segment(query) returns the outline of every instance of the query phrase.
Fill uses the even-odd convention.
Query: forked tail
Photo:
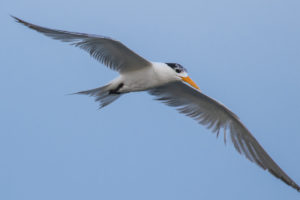
[[[83,94],[88,95],[94,97],[95,97],[95,101],[99,101],[100,103],[100,107],[98,108],[102,108],[106,106],[116,100],[122,95],[117,93],[112,93],[108,88],[109,85],[107,85],[105,86],[89,90],[83,91],[81,91],[74,94]]]

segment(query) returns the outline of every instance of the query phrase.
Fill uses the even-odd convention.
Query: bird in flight
[[[71,44],[86,51],[93,57],[106,66],[120,73],[120,75],[106,85],[101,87],[76,93],[88,95],[94,97],[96,101],[100,103],[100,108],[106,106],[116,100],[124,94],[132,92],[145,91],[157,97],[156,99],[164,103],[169,106],[174,107],[181,113],[192,118],[218,135],[223,131],[225,142],[227,137],[225,132],[229,133],[229,137],[237,151],[251,161],[272,174],[300,192],[300,188],[272,159],[235,114],[222,104],[202,93],[199,88],[195,83],[188,75],[187,70],[179,64],[175,63],[169,63],[151,62],[140,56],[120,42],[107,37],[89,34],[72,32],[47,28],[35,25],[27,22],[16,17],[12,16],[17,22],[54,39]]]

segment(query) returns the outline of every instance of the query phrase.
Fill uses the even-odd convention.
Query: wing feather
[[[17,22],[22,24],[34,30],[54,39],[69,43],[86,51],[93,57],[100,62],[112,69],[117,71],[121,73],[139,69],[143,67],[151,66],[151,63],[134,52],[128,48],[120,42],[107,37],[96,35],[58,30],[43,27],[32,24],[13,16],[12,16]]]
[[[269,171],[272,174],[297,190],[300,191],[300,187],[277,165],[261,146],[246,127],[242,123],[237,116],[222,104],[189,86],[181,82],[174,82],[149,90],[149,93],[158,97],[157,99],[172,107],[176,107],[178,111],[194,119],[214,132],[218,135],[220,131],[224,131],[224,139],[226,142],[226,130],[229,131],[231,140],[235,148],[240,154],[244,154],[246,158],[255,163],[262,168]]]

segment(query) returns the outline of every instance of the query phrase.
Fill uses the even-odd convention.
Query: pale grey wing
[[[297,190],[300,191],[300,187],[276,164],[247,129],[241,122],[237,116],[223,105],[211,98],[181,82],[174,82],[149,90],[150,94],[157,96],[157,100],[162,101],[169,106],[176,107],[178,111],[194,119],[214,132],[218,134],[220,131],[224,131],[224,138],[226,138],[226,131],[230,132],[230,136],[235,148],[240,154],[244,154],[249,160],[257,164],[264,169],[269,171],[272,174]]]
[[[24,25],[45,35],[58,40],[69,43],[82,49],[86,51],[93,57],[110,68],[117,71],[121,73],[124,72],[136,70],[145,67],[151,66],[150,62],[138,55],[120,42],[106,37],[96,35],[92,35],[83,33],[70,32],[59,30],[51,29],[35,25],[22,20],[16,17],[12,16],[16,21]]]

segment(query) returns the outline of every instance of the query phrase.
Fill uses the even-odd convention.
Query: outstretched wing
[[[58,40],[69,43],[86,51],[93,57],[110,68],[117,71],[121,73],[141,69],[139,68],[151,66],[151,63],[134,52],[128,48],[120,42],[103,36],[93,35],[82,33],[71,32],[46,28],[29,23],[16,17],[12,16],[16,21],[24,25],[45,35]]]
[[[224,139],[226,139],[226,131],[230,132],[230,136],[235,148],[240,154],[244,154],[249,160],[257,164],[264,169],[267,170],[275,176],[294,188],[300,192],[300,187],[276,164],[252,135],[249,131],[241,122],[237,116],[222,104],[185,84],[181,82],[174,82],[149,90],[149,93],[158,97],[157,99],[162,101],[169,106],[176,107],[179,112],[194,119],[214,132],[218,134],[220,131],[224,131]]]

